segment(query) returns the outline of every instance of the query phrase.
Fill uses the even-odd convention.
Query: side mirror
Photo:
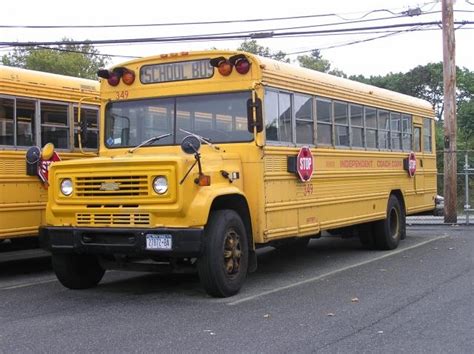
[[[201,144],[198,138],[194,136],[190,135],[188,135],[182,140],[181,144],[181,148],[184,153],[189,154],[195,154],[199,151]]]
[[[38,166],[41,154],[40,148],[36,146],[32,146],[27,150],[26,155],[26,172],[28,176],[37,176]]]
[[[261,99],[257,97],[253,103],[252,99],[247,99],[247,109],[248,131],[252,133],[253,133],[255,126],[258,133],[263,131],[263,122],[262,103]],[[255,122],[254,119],[253,108],[255,108]]]

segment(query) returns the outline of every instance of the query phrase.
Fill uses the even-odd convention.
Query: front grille
[[[131,213],[133,214],[125,213],[77,213],[76,216],[77,225],[82,225],[80,226],[89,225],[102,225],[100,226],[109,225],[150,225],[150,214],[146,213]]]
[[[148,180],[146,175],[133,175],[131,176],[113,176],[109,177],[105,176],[95,177],[77,177],[75,180],[75,186],[76,196],[81,197],[114,197],[137,196],[148,196]]]

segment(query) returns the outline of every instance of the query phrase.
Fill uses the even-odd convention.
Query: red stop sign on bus
[[[296,159],[296,166],[297,172],[301,180],[301,181],[305,182],[310,180],[312,176],[313,172],[313,157],[311,151],[308,147],[302,147],[299,152]]]
[[[408,159],[408,173],[410,177],[413,177],[415,175],[417,166],[416,157],[414,152],[410,152]]]

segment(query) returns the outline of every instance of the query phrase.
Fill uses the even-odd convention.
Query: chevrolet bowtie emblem
[[[112,182],[103,182],[100,187],[100,190],[103,191],[116,191],[120,189],[120,183]]]

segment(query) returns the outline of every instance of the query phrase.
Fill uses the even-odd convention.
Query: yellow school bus
[[[88,141],[83,143],[83,149],[91,153],[97,151],[99,98],[99,81],[82,79],[4,66],[0,66],[0,242],[7,239],[22,241],[29,237],[38,236],[38,228],[44,221],[47,193],[46,184],[34,173],[27,174],[28,164],[25,157],[28,150],[37,146],[38,156],[40,152],[39,147],[48,143],[55,144],[55,154],[62,159],[67,159],[84,156],[80,151],[78,139],[78,110],[80,105],[82,121],[90,125]]]
[[[51,251],[54,270],[61,283],[72,290],[96,286],[107,269],[186,271],[196,269],[206,293],[219,297],[231,296],[239,291],[248,273],[257,268],[256,248],[265,245],[294,248],[305,247],[310,239],[319,237],[322,231],[352,231],[369,247],[386,250],[394,249],[405,236],[405,215],[434,209],[436,177],[432,106],[422,100],[243,52],[205,51],[190,53],[177,53],[134,60],[98,73],[101,78],[101,126],[99,158],[60,162],[51,166],[46,225],[39,236],[44,248]]]

